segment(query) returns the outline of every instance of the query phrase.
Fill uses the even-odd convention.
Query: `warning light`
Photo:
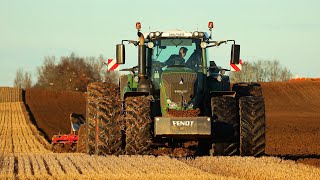
[[[211,29],[215,26],[214,25],[212,21],[211,20],[208,24],[208,28]]]
[[[136,22],[136,29],[139,30],[141,29],[141,23],[140,22]]]

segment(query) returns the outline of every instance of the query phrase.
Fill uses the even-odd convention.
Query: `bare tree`
[[[48,56],[44,58],[44,62],[42,66],[40,67],[38,67],[37,72],[38,76],[38,80],[35,86],[42,87],[46,87],[51,85],[52,86],[54,82],[53,81],[58,74],[57,73],[55,67],[55,57],[48,57]]]
[[[290,72],[291,71],[286,68],[284,68],[281,73],[280,77],[280,81],[289,81],[292,77],[292,73]]]
[[[274,62],[273,60],[270,64],[270,69],[271,67],[270,72],[269,81],[274,82],[278,81],[280,80],[280,76],[282,69],[280,66],[280,65],[279,61],[274,60]]]
[[[29,72],[25,72],[23,80],[22,87],[25,89],[33,87],[32,86],[32,78],[30,73]]]
[[[23,88],[23,89],[30,88],[32,85],[32,81],[31,74],[27,72],[24,73],[24,72],[22,68],[19,68],[16,73],[16,76],[14,82],[14,87]]]
[[[23,73],[23,69],[19,68],[16,72],[16,76],[14,82],[14,87],[21,88],[22,88],[23,78],[24,80]]]
[[[84,58],[75,56],[74,52],[70,56],[65,57],[61,57],[59,62],[56,65],[54,57],[46,57],[44,63],[38,70],[38,81],[35,86],[40,87],[59,90],[69,90],[86,91],[86,87],[90,82],[94,82],[103,81],[106,76],[110,76],[113,80],[117,80],[119,75],[116,73],[111,74],[104,71],[105,67],[104,63],[105,61],[102,55],[99,58],[89,57]]]
[[[270,61],[266,61],[260,60],[252,63],[248,62],[245,62],[242,66],[242,71],[240,72],[232,72],[230,73],[230,77],[232,82],[265,82],[269,81],[273,82],[280,81],[287,81],[292,77],[292,73],[287,68],[283,68],[280,64],[280,62],[276,60]]]
[[[113,82],[117,84],[119,79],[119,73],[116,71],[108,71],[107,68],[107,59],[105,59],[101,54],[96,60],[94,57],[90,57],[85,59],[88,64],[97,72],[99,72],[99,77],[102,82],[103,81],[107,80],[105,79],[107,78],[111,79]],[[98,78],[98,77],[96,78],[97,80]]]

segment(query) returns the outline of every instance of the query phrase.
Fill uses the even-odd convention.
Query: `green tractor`
[[[116,58],[118,64],[125,64],[125,47],[124,42],[128,42],[138,47],[138,66],[121,70],[131,72],[120,77],[119,85],[108,83],[92,83],[88,87],[86,138],[86,152],[90,154],[112,155],[129,154],[127,155],[146,154],[197,155],[223,155],[260,156],[264,154],[265,148],[265,106],[261,86],[256,83],[237,83],[231,87],[229,78],[225,73],[229,69],[224,69],[216,65],[214,61],[208,61],[207,50],[231,42],[231,64],[239,64],[240,50],[240,45],[235,44],[235,40],[216,41],[212,40],[212,33],[213,23],[209,22],[210,33],[196,31],[192,32],[177,30],[162,32],[157,31],[144,34],[140,32],[141,24],[136,24],[139,41],[129,40],[124,40],[116,46]]]

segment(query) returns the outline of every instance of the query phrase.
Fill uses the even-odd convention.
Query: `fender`
[[[134,75],[130,74],[124,74],[126,75],[121,75],[119,81],[120,91],[120,95],[121,99],[124,99],[124,94],[126,94],[128,92],[136,91],[137,89],[138,83],[136,83],[133,79]]]
[[[148,96],[149,94],[149,92],[134,91],[130,91],[132,92],[125,92],[124,95],[124,99],[126,99],[128,97],[143,96]]]
[[[236,93],[235,91],[211,91],[209,94],[211,100],[211,97],[228,96],[231,97],[235,97]]]

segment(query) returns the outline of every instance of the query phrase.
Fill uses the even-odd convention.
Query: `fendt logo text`
[[[194,123],[194,121],[172,121],[173,126],[182,127],[180,126],[185,126],[192,127]]]

